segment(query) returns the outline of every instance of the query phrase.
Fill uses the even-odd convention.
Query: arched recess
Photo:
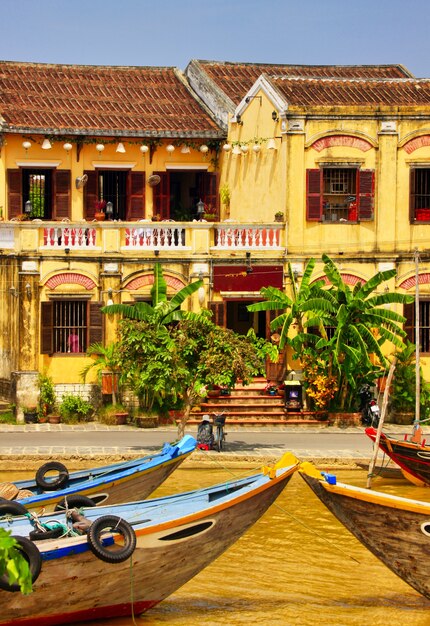
[[[398,286],[398,288],[401,288],[407,291],[415,287],[416,285],[416,278],[415,274],[413,274],[402,281]],[[425,284],[430,284],[430,273],[420,273],[418,277],[418,284],[424,285]]]
[[[345,284],[350,286],[354,286],[358,283],[364,283],[367,281],[363,278],[361,278],[353,274],[347,273],[340,273],[341,277]],[[312,281],[312,283],[317,282],[315,281],[323,280],[327,286],[332,283],[327,276],[324,275]]]

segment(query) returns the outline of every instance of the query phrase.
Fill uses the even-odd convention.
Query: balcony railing
[[[210,251],[252,250],[262,250],[285,251],[286,239],[286,226],[277,224],[242,224],[230,222],[209,223],[205,222],[136,222],[132,223],[110,222],[60,222],[43,222],[36,220],[29,222],[0,222],[0,249],[7,249],[23,251],[61,251],[66,249],[97,254],[101,252],[150,251],[161,250],[168,251],[210,253]]]

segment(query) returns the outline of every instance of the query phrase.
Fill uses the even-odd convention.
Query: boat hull
[[[422,444],[409,441],[400,440],[381,432],[379,443],[379,448],[393,460],[403,471],[406,478],[410,479],[409,475],[416,478],[422,484],[430,485],[430,447]],[[374,442],[375,440],[377,431],[373,428],[366,428],[365,432]]]
[[[97,504],[117,504],[146,498],[161,485],[174,470],[195,450],[196,440],[188,435],[175,446],[166,445],[160,453],[109,466],[95,468],[70,474],[69,485],[65,488],[44,492],[37,488],[36,484],[29,481],[19,481],[15,484],[21,489],[28,489],[34,492],[33,496],[15,500],[30,510],[42,510],[48,512],[53,511],[56,505],[66,497],[77,496],[85,496],[91,498]]]
[[[370,551],[398,576],[426,598],[430,599],[430,580],[428,576],[428,565],[430,557],[430,504],[393,496],[342,484],[331,485],[318,478],[301,471],[301,476],[321,501],[344,526]]]
[[[122,563],[107,563],[95,557],[88,547],[86,537],[36,542],[44,559],[40,575],[33,586],[33,593],[27,596],[0,590],[0,625],[50,626],[100,618],[121,616],[140,613],[154,606],[182,586],[221,554],[240,537],[262,516],[284,488],[297,468],[297,464],[276,472],[276,477],[259,479],[254,487],[236,488],[231,484],[225,488],[225,495],[217,492],[215,487],[200,510],[187,514],[186,507],[182,515],[174,518],[169,513],[175,500],[167,498],[164,517],[154,525],[148,525],[148,518],[141,527],[134,525],[137,538],[137,546],[131,558]],[[142,510],[141,516],[151,518],[151,509]],[[188,501],[192,503],[192,495],[188,495]],[[146,501],[148,507],[152,501]]]

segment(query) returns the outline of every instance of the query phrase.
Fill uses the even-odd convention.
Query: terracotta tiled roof
[[[199,66],[218,87],[222,91],[237,105],[262,73],[274,75],[310,77],[367,78],[403,78],[413,76],[410,72],[401,65],[288,65],[253,63],[239,63],[194,60],[190,63]]]
[[[430,105],[430,79],[384,79],[380,80],[362,79],[321,79],[289,78],[278,76],[274,76],[267,78],[290,105],[307,106],[418,106]]]
[[[84,134],[101,132],[129,135],[146,136],[215,137],[223,135],[221,130],[188,86],[184,77],[178,69],[170,67],[130,67],[80,66],[11,62],[0,62],[0,115],[6,122],[5,130],[48,130],[80,133]]]

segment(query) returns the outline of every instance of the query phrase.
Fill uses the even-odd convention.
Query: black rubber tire
[[[59,501],[55,507],[54,511],[64,511],[66,508],[66,498],[67,500],[67,506],[69,509],[76,508],[95,507],[96,505],[95,501],[85,495],[81,495],[76,495],[68,496]]]
[[[7,515],[20,516],[25,515],[29,512],[23,505],[18,502],[14,501],[10,501],[6,500],[0,502],[0,517]]]
[[[94,555],[105,562],[112,563],[120,563],[130,558],[134,551],[136,546],[136,535],[134,530],[128,522],[117,516],[111,515],[106,515],[100,517],[93,522],[89,528],[87,538],[89,546]],[[124,546],[120,547],[117,546],[114,550],[110,550],[108,546],[103,545],[103,541],[101,536],[104,531],[119,533],[124,537]]]
[[[51,539],[55,539],[61,537],[64,533],[63,527],[58,527],[53,529],[44,531],[40,530],[34,530],[29,533],[29,539],[32,541],[38,541]]]
[[[30,569],[33,584],[36,581],[40,573],[42,565],[42,557],[36,545],[26,537],[16,536],[12,536],[19,544],[18,548],[21,553],[28,562]],[[0,577],[0,589],[11,592],[20,592],[20,586],[16,583],[9,585],[7,573]]]
[[[52,461],[44,464],[37,470],[35,478],[36,484],[42,489],[46,491],[51,491],[63,488],[67,485],[69,478],[69,473],[66,467],[61,462]],[[45,480],[45,475],[51,471],[58,471],[59,475],[56,479],[49,480]]]

